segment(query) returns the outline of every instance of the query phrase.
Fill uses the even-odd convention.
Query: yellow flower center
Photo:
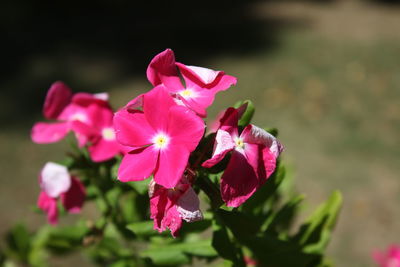
[[[240,138],[235,138],[235,146],[239,148],[244,148],[244,143],[242,139]]]
[[[160,149],[161,149],[165,148],[168,144],[169,143],[169,139],[166,135],[162,134],[159,134],[153,138],[153,142],[156,147]]]
[[[186,89],[182,91],[181,90],[180,95],[183,96],[185,98],[193,97],[194,95],[193,91],[189,89]]]
[[[110,140],[115,140],[115,133],[113,129],[111,128],[104,128],[102,131],[102,136],[105,140],[112,141]]]

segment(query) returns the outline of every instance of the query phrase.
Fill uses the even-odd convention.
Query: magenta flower
[[[205,68],[193,66],[187,66],[181,63],[175,62],[175,57],[173,52],[171,49],[167,49],[156,56],[155,56],[149,65],[147,71],[148,80],[155,86],[162,84],[166,87],[169,93],[174,97],[178,104],[184,105],[191,109],[202,117],[206,117],[206,108],[210,106],[214,100],[216,93],[227,89],[231,86],[236,84],[237,78],[227,75],[222,71],[216,71]],[[178,68],[185,82],[185,85],[182,84],[178,71]]]
[[[398,245],[391,245],[387,250],[386,252],[374,251],[372,256],[377,264],[381,267],[400,267],[400,246]]]
[[[70,213],[79,213],[84,202],[85,198],[85,189],[82,183],[74,177],[71,177],[66,167],[52,162],[48,162],[41,171],[40,179],[41,192],[38,199],[38,207],[47,213],[47,218],[49,223],[55,225],[58,221],[58,213],[57,202],[61,198],[61,202],[66,211]]]
[[[261,187],[274,171],[276,166],[276,160],[283,148],[276,138],[262,129],[250,124],[248,124],[239,136],[238,129],[238,109],[229,108],[223,117],[220,121],[220,125],[216,135],[212,158],[204,162],[201,166],[209,168],[221,161],[229,152],[232,152],[231,158],[225,171],[221,178],[221,192],[222,198],[228,206],[237,207],[243,203],[260,187]]]
[[[154,228],[160,232],[170,229],[173,237],[177,236],[178,232],[182,225],[182,220],[189,222],[199,221],[203,218],[202,214],[199,208],[200,203],[198,197],[188,182],[183,178],[179,184],[175,188],[169,189],[157,184],[152,180],[149,186],[150,208],[151,217],[154,221]]]
[[[153,174],[155,182],[167,188],[171,188],[176,186],[182,176],[189,159],[189,154],[195,149],[203,135],[205,126],[203,121],[191,111],[185,107],[177,105],[170,96],[163,86],[158,86],[139,98],[143,104],[143,110],[135,109],[129,106],[117,112],[114,118],[114,126],[116,130],[117,140],[123,145],[131,148],[130,152],[125,154],[118,171],[118,177],[122,182],[144,180]]]
[[[37,143],[51,143],[59,141],[67,135],[69,131],[74,131],[80,146],[83,146],[90,141],[89,151],[93,161],[97,162],[107,160],[113,157],[120,152],[119,146],[115,139],[115,134],[112,126],[113,116],[113,112],[107,101],[109,96],[105,93],[92,95],[87,93],[78,93],[73,96],[70,89],[62,82],[55,82],[48,91],[43,110],[44,116],[48,119],[56,120],[56,122],[40,122],[35,124],[31,133],[32,140]]]

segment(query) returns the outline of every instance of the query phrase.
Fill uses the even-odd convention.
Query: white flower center
[[[157,134],[153,139],[152,141],[154,144],[156,148],[163,149],[167,147],[169,143],[169,137],[164,134]]]
[[[186,99],[188,98],[192,98],[196,97],[196,93],[192,90],[190,89],[186,89],[179,92],[179,93],[182,97]]]
[[[81,113],[76,113],[70,116],[70,118],[71,121],[78,120],[76,121],[86,122],[87,120],[87,118],[85,114]]]
[[[104,128],[102,131],[102,135],[103,139],[106,139],[104,140],[110,141],[115,140],[115,133],[113,128]]]
[[[240,149],[243,149],[244,147],[244,142],[242,138],[237,137],[233,140],[235,141],[235,146]]]

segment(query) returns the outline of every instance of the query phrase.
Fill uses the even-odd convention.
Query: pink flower
[[[143,111],[128,107],[121,110],[116,113],[114,119],[114,126],[116,130],[117,140],[123,145],[131,148],[130,152],[125,154],[118,171],[118,177],[122,182],[144,180],[153,174],[155,182],[169,189],[176,186],[182,176],[188,161],[190,153],[195,149],[203,135],[204,131],[204,122],[191,111],[185,107],[176,105],[163,86],[158,86],[141,97],[143,104]]]
[[[87,93],[78,93],[73,96],[70,89],[62,82],[55,82],[48,91],[43,110],[44,116],[48,119],[52,119],[57,121],[46,123],[42,122],[36,123],[32,129],[31,136],[33,141],[37,143],[51,143],[59,141],[67,135],[69,131],[74,131],[80,147],[90,142],[89,150],[92,160],[97,162],[107,160],[113,157],[120,152],[119,146],[115,139],[115,134],[112,126],[113,112],[107,101],[109,96],[105,93],[92,95]]]
[[[231,86],[236,84],[236,78],[225,74],[223,71],[216,71],[205,68],[193,66],[187,66],[181,63],[175,62],[175,57],[173,52],[171,49],[167,49],[156,56],[155,56],[149,65],[147,71],[148,80],[155,86],[163,84],[179,104],[184,105],[196,112],[200,117],[206,117],[206,108],[210,106],[214,100],[215,94],[219,92],[227,89]],[[185,82],[185,85],[182,84],[178,71],[178,68]]]
[[[374,251],[372,256],[377,264],[381,267],[400,267],[400,246],[398,245],[391,245],[387,250],[386,252]]]
[[[85,189],[82,183],[74,177],[71,177],[66,167],[52,162],[48,162],[41,171],[40,180],[41,192],[38,199],[38,207],[47,213],[47,219],[50,224],[57,224],[58,220],[58,213],[57,202],[60,197],[63,207],[70,213],[79,213],[85,199]]]
[[[100,162],[111,159],[116,155],[122,152],[122,147],[116,140],[116,136],[115,131],[113,127],[113,121],[114,113],[110,108],[99,105],[89,105],[86,111],[87,117],[90,119],[85,123],[79,121],[74,123],[74,128],[75,132],[79,135],[85,136],[90,143],[88,148],[90,155],[91,159],[95,162]]]
[[[239,114],[238,109],[229,108],[221,119],[219,128],[216,135],[212,158],[204,162],[201,166],[209,168],[221,161],[229,152],[232,152],[231,158],[225,171],[221,178],[221,195],[227,206],[238,207],[243,203],[260,187],[261,187],[274,171],[276,166],[276,160],[283,148],[276,138],[262,129],[250,124],[248,124],[239,136],[238,125]]]
[[[150,207],[151,217],[154,221],[154,228],[160,232],[162,232],[169,228],[173,237],[177,236],[178,232],[182,225],[182,220],[189,222],[199,221],[203,218],[202,214],[199,208],[199,199],[189,183],[184,178],[175,188],[169,189],[157,184],[152,180],[149,186]]]

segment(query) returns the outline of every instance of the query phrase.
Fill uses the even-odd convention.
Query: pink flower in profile
[[[117,112],[114,118],[114,126],[116,130],[117,141],[123,145],[130,148],[130,152],[125,154],[118,171],[118,177],[122,182],[143,180],[149,177],[153,174],[155,182],[167,188],[171,188],[176,186],[182,176],[188,161],[190,153],[196,148],[203,135],[205,126],[203,121],[191,111],[185,107],[176,104],[162,85],[160,85],[139,98],[143,105],[143,110],[133,108],[129,106]]]
[[[386,252],[374,251],[372,256],[377,264],[381,267],[400,267],[400,246],[398,245],[391,245],[387,250]]]
[[[32,129],[31,136],[33,141],[40,144],[57,142],[66,136],[69,131],[74,131],[80,146],[87,144],[90,140],[89,152],[93,161],[97,162],[107,160],[115,156],[120,150],[115,138],[115,134],[112,126],[113,112],[107,101],[109,96],[105,93],[92,95],[88,93],[78,93],[73,95],[70,89],[63,82],[55,82],[48,91],[43,110],[44,116],[48,119],[55,120],[55,122],[42,122],[36,123]]]
[[[38,199],[38,207],[47,213],[47,218],[49,223],[55,225],[58,221],[58,213],[57,202],[59,198],[63,206],[68,213],[79,213],[84,202],[85,198],[85,189],[82,183],[74,177],[71,177],[66,167],[52,162],[48,162],[41,171],[40,180],[41,192]]]
[[[182,225],[182,220],[189,222],[199,221],[203,218],[202,214],[199,208],[200,203],[198,197],[188,182],[183,178],[175,188],[169,189],[155,183],[154,180],[151,181],[149,187],[150,207],[151,217],[154,221],[154,228],[160,232],[170,229],[173,237],[177,236],[178,232]]]
[[[228,206],[237,207],[243,203],[260,187],[261,187],[274,171],[276,166],[276,161],[283,148],[276,138],[264,130],[251,124],[247,125],[239,136],[238,125],[239,114],[238,109],[229,108],[221,119],[219,128],[216,135],[212,158],[204,162],[201,166],[209,168],[221,161],[229,152],[232,152],[230,160],[226,169],[221,178],[221,192],[222,198]]]
[[[181,63],[175,62],[175,57],[173,52],[170,48],[155,56],[149,65],[147,71],[148,80],[155,86],[162,84],[166,87],[168,91],[175,99],[179,104],[184,105],[191,109],[202,117],[206,117],[206,108],[210,106],[214,100],[216,93],[223,91],[236,84],[237,79],[235,77],[227,75],[222,71],[216,71],[205,68],[193,66],[188,66]],[[182,84],[178,71],[178,68],[185,82],[185,85]]]

